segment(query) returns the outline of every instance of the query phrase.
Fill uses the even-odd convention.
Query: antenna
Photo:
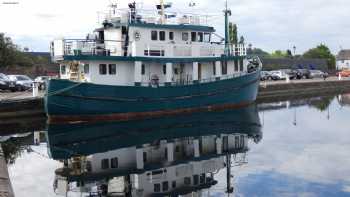
[[[109,6],[111,9],[114,15],[116,14],[116,10],[118,6],[117,3],[117,1],[114,1],[114,2],[111,0],[110,1],[110,6]]]

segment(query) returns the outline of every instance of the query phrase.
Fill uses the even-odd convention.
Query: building
[[[350,69],[350,50],[341,50],[338,54],[336,60],[336,66],[337,70]]]

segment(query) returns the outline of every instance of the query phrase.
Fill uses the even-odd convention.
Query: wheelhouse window
[[[216,76],[216,62],[213,62],[212,65],[213,71],[213,75]]]
[[[199,184],[199,176],[197,175],[193,175],[193,181],[194,183],[192,184],[197,185]]]
[[[116,64],[109,64],[109,74],[112,75],[116,75]]]
[[[169,32],[169,40],[174,40],[174,32]]]
[[[151,31],[151,40],[155,41],[158,40],[158,32],[156,31]]]
[[[189,33],[187,32],[183,32],[182,35],[182,40],[184,41],[188,41],[189,37]]]
[[[161,191],[161,187],[160,184],[154,184],[154,192],[160,192]]]
[[[100,64],[99,67],[99,74],[102,75],[106,75],[107,73],[107,65],[105,64]]]
[[[84,72],[85,74],[89,74],[89,64],[84,64]]]
[[[204,36],[202,32],[199,32],[198,35],[198,42],[203,42],[204,40]]]
[[[104,159],[102,160],[101,161],[101,169],[109,169],[109,159]]]
[[[169,185],[168,181],[166,181],[162,183],[163,192],[168,191],[169,187]]]
[[[111,161],[111,168],[118,168],[118,158],[112,158]]]
[[[197,32],[191,32],[191,40],[192,42],[196,42],[197,40]]]
[[[160,41],[165,41],[166,37],[166,35],[165,31],[160,31],[159,33],[159,37]]]
[[[173,181],[172,184],[172,188],[176,188],[176,181]]]
[[[211,41],[211,37],[210,33],[204,33],[204,42],[210,42]]]
[[[191,185],[191,178],[189,177],[185,177],[184,180],[184,184],[188,186],[189,185]]]

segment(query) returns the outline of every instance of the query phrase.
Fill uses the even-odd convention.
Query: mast
[[[165,10],[164,4],[164,0],[160,0],[160,5],[161,9],[160,13],[161,17],[161,24],[164,24],[165,22],[165,14],[164,10]]]
[[[225,55],[228,56],[230,55],[230,48],[229,31],[229,16],[231,16],[231,10],[228,9],[228,1],[226,0],[225,11],[224,9],[225,17]]]

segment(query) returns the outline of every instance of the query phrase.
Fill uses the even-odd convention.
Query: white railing
[[[167,57],[219,57],[225,54],[225,47],[223,44],[213,43],[203,43],[181,44],[175,44],[171,43],[163,44],[146,44],[140,45],[136,42],[131,42],[126,45],[124,41],[108,40],[101,41],[99,40],[77,39],[65,39],[60,40],[55,40],[51,45],[51,52],[54,60],[61,60],[65,56],[95,55],[98,56],[126,56],[137,56],[144,57],[142,56]],[[232,56],[246,56],[247,52],[244,45],[238,44],[240,45],[230,45],[229,49]]]
[[[153,10],[137,9],[136,17],[129,9],[116,9],[113,11],[98,12],[98,23],[105,21],[112,23],[120,23],[137,22],[141,23],[164,24],[180,24],[203,25],[208,25],[211,17],[211,15],[204,15],[189,13],[174,12],[168,11],[166,12],[167,16],[173,15],[171,17],[167,17],[163,22],[157,10]]]

